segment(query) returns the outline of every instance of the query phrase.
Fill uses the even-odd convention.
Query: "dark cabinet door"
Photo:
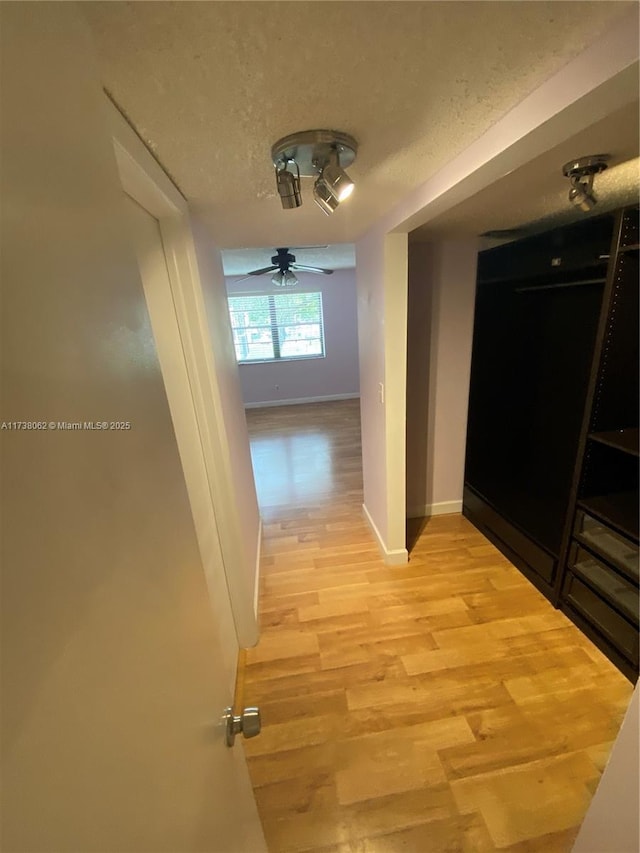
[[[557,557],[559,551],[574,466],[603,292],[603,280],[587,280],[525,283],[522,279],[478,284],[473,349],[465,479],[468,484],[499,512]]]

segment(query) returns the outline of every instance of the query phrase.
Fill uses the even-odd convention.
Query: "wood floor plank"
[[[248,418],[264,525],[260,613],[262,636],[257,648],[248,650],[240,683],[244,703],[262,706],[263,734],[243,743],[270,853],[491,853],[568,853],[608,757],[632,691],[631,685],[570,621],[560,613],[460,514],[411,522],[417,537],[407,566],[385,567],[363,516],[358,400],[248,411]],[[286,471],[277,462],[288,449],[291,463]]]
[[[585,781],[597,777],[597,770],[586,753],[578,752],[528,761],[513,767],[501,768],[490,772],[451,782],[451,788],[461,813],[481,812],[497,848],[536,838],[543,828],[546,832],[557,832],[575,827],[586,810],[590,797]]]

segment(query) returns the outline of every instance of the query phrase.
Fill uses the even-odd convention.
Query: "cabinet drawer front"
[[[571,550],[570,561],[570,567],[574,573],[578,575],[605,598],[628,619],[637,625],[639,617],[639,607],[640,603],[637,587],[615,571],[609,566],[601,562],[589,552],[574,542]]]
[[[604,524],[580,509],[576,514],[574,529],[574,535],[583,543],[617,567],[631,579],[638,582],[639,576],[639,555],[638,546],[620,534],[612,530]]]
[[[628,622],[575,575],[569,570],[563,586],[563,597],[621,652],[630,661],[636,665],[638,664],[638,630]]]

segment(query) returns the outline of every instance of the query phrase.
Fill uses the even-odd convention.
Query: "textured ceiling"
[[[209,226],[218,246],[229,248],[353,242],[377,218],[466,147],[502,115],[587,46],[635,4],[628,2],[512,2],[95,2],[78,4],[92,27],[105,87]],[[338,128],[355,136],[360,144],[359,157],[349,172],[357,182],[356,193],[329,218],[312,202],[310,180],[303,181],[304,205],[298,210],[282,211],[276,194],[269,148],[276,139],[293,131],[318,127]]]
[[[569,182],[562,174],[562,166],[571,159],[591,154],[610,154],[608,169],[595,177],[594,188],[598,203],[590,216],[631,203],[637,203],[640,185],[639,136],[640,117],[639,106],[637,102],[614,113],[497,181],[485,189],[410,233],[410,241],[428,241],[439,237],[476,236],[487,231],[514,229],[517,236],[585,217],[568,200]]]

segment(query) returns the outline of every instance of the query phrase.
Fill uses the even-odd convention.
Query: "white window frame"
[[[274,353],[273,357],[261,358],[241,358],[235,332],[242,330],[234,327],[232,318],[232,329],[234,336],[234,345],[238,364],[243,365],[319,359],[326,357],[322,292],[318,290],[304,290],[297,293],[317,297],[319,316],[318,322],[312,325],[320,325],[320,333],[319,337],[321,349],[320,353],[297,355],[281,355],[281,347],[282,343],[280,329],[286,324],[278,323],[277,305],[276,301],[280,298],[297,294],[287,293],[273,293],[264,291],[247,293],[228,294],[228,303],[230,315],[233,319],[234,308],[233,301],[251,298],[267,299],[270,320],[269,324],[263,327],[257,326],[247,326],[246,329],[253,329],[264,328],[269,330]],[[303,323],[296,323],[291,325],[299,326],[306,325]]]

